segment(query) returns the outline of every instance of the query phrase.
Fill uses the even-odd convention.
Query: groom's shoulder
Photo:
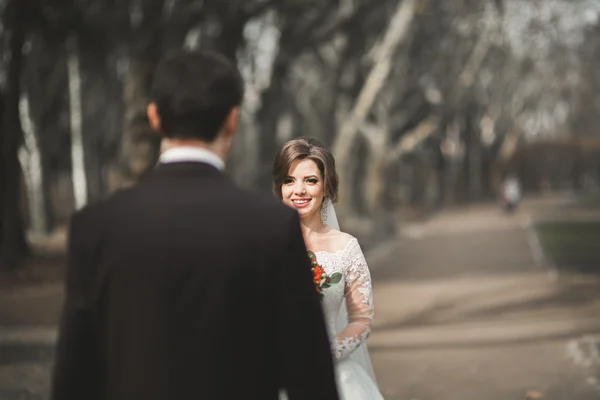
[[[297,216],[297,213],[292,209],[276,199],[270,194],[238,188],[235,189],[241,193],[240,199],[244,199],[241,202],[247,211],[259,218],[269,217],[269,220],[277,221],[284,220],[286,221]]]
[[[121,200],[131,196],[137,188],[136,185],[131,185],[133,186],[118,189],[104,198],[95,200],[89,202],[73,213],[72,218],[82,220],[98,219],[98,218],[111,212],[113,207],[121,201]]]
[[[108,208],[110,203],[110,197],[109,199],[105,199],[93,201],[86,204],[72,213],[70,220],[71,227],[79,227],[90,233],[98,228],[105,227],[107,221],[106,217]]]

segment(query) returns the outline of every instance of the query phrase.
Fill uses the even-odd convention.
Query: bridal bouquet
[[[342,274],[338,272],[331,275],[332,276],[327,275],[327,274],[322,266],[318,264],[316,257],[313,251],[308,250],[308,256],[311,263],[311,270],[313,274],[313,279],[318,293],[322,301],[324,295],[322,290],[328,288],[333,284],[339,283],[342,277]]]

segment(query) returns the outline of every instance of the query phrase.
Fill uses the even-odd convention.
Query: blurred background
[[[312,136],[321,139],[334,151],[341,183],[340,202],[335,206],[343,229],[357,236],[367,253],[375,289],[376,323],[369,344],[382,392],[387,399],[419,400],[600,399],[600,135],[600,0],[0,0],[0,194],[2,201],[0,248],[0,399],[45,399],[62,294],[66,226],[73,211],[136,182],[157,160],[160,138],[150,130],[145,115],[153,69],[166,50],[183,47],[216,49],[236,61],[247,82],[241,130],[227,168],[234,181],[249,190],[271,191],[271,164],[278,147],[291,137]]]

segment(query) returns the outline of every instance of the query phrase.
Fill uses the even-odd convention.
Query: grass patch
[[[542,247],[547,258],[560,270],[567,270],[571,272],[600,274],[600,221],[587,222],[577,221],[570,222],[566,221],[564,222],[540,222],[535,224],[534,227],[537,233]]]
[[[590,209],[600,208],[600,193],[596,192],[586,193],[578,196],[578,198],[575,204],[578,207]]]

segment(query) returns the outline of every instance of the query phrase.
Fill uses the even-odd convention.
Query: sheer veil
[[[366,343],[364,343],[348,356],[350,359],[358,364],[367,372],[374,382],[376,382],[375,375],[370,358]],[[336,333],[344,329],[348,323],[348,317],[346,301],[344,298],[337,317],[336,324]],[[340,230],[339,223],[332,202],[328,201],[326,212],[327,217],[325,223],[336,230]]]

